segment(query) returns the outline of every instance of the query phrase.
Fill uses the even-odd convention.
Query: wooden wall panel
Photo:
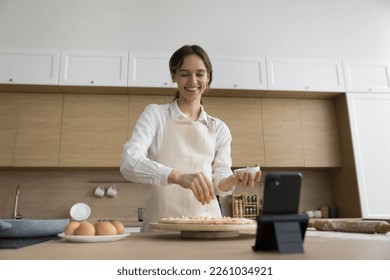
[[[17,125],[18,119],[19,107],[17,99],[18,95],[14,93],[0,93],[0,166],[12,166],[13,164],[14,151],[16,138]]]

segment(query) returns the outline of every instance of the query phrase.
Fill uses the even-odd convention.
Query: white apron
[[[187,173],[195,173],[202,172],[212,183],[212,164],[214,157],[216,142],[216,135],[214,127],[210,128],[199,122],[184,120],[174,121],[168,119],[165,128],[157,161],[180,172]],[[222,217],[218,202],[216,198],[211,201],[209,205],[202,205],[195,197],[192,191],[175,184],[171,184],[165,187],[157,186],[153,186],[144,221],[142,226],[141,231],[148,231],[150,223],[158,222],[162,218],[170,217],[193,216]]]

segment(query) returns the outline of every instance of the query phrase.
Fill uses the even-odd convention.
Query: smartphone
[[[302,180],[302,174],[298,172],[271,172],[266,175],[265,180],[263,196],[263,206],[262,213],[257,218],[258,225],[257,230],[255,245],[252,247],[254,251],[263,250],[261,251],[278,250],[282,253],[290,253],[303,252],[303,242],[305,235],[308,219],[307,215],[298,213],[299,209],[300,191]]]
[[[302,180],[302,174],[298,172],[273,172],[267,174],[265,178],[263,197],[263,206],[262,213],[263,215],[294,214],[298,213],[300,197],[300,191]]]

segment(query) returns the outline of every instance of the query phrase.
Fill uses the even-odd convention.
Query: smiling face
[[[176,71],[173,75],[173,79],[177,84],[180,95],[180,97],[186,101],[200,101],[202,95],[206,90],[208,86],[209,80],[209,74],[203,61],[202,58],[195,54],[190,54],[185,57],[181,66]]]

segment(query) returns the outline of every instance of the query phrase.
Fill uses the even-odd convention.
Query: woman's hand
[[[220,181],[219,186],[218,186],[221,191],[231,191],[235,186],[242,187],[249,187],[253,188],[256,184],[260,182],[261,176],[262,175],[261,171],[257,172],[255,177],[253,179],[253,175],[249,173],[245,173],[232,175]]]
[[[181,173],[175,170],[173,170],[170,174],[168,178],[168,183],[177,184],[186,189],[190,189],[194,194],[196,198],[202,205],[210,203],[215,197],[214,186],[203,173]]]
[[[255,184],[260,182],[261,176],[261,170],[257,172],[255,177],[250,173],[246,172],[244,173],[232,175],[234,176],[234,182],[235,186],[240,186],[246,188],[244,187],[249,187],[253,188]]]

